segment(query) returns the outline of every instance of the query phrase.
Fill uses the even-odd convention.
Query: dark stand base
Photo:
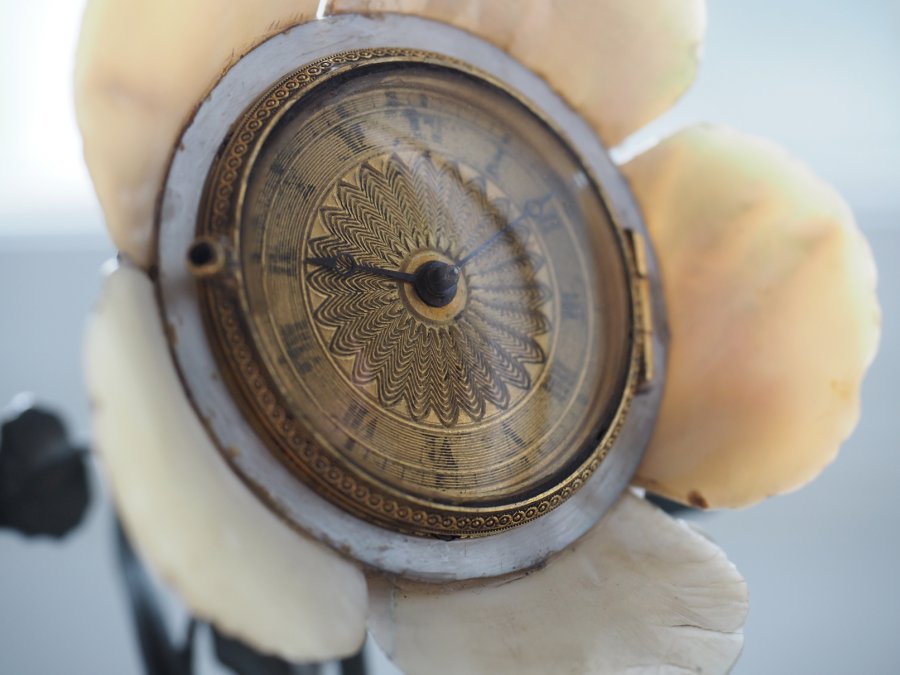
[[[7,528],[28,536],[42,535],[60,538],[74,531],[81,522],[91,499],[91,487],[88,479],[87,452],[70,444],[61,418],[41,408],[31,407],[13,412],[0,426],[0,528]],[[181,643],[176,643],[171,639],[165,623],[159,595],[147,570],[133,549],[120,523],[116,519],[115,530],[119,566],[127,594],[145,671],[149,675],[191,675],[194,671],[194,647],[199,621],[191,619]],[[245,643],[223,635],[211,626],[215,656],[222,664],[239,675],[318,675],[324,667],[321,663],[293,664],[279,658],[259,653]],[[367,675],[363,652],[339,662],[341,675]]]

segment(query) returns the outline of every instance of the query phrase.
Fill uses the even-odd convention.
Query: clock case
[[[257,46],[226,72],[197,110],[174,153],[160,201],[157,223],[158,295],[176,365],[194,408],[229,465],[275,513],[303,532],[368,565],[389,572],[428,581],[445,581],[501,575],[532,567],[576,540],[604,514],[628,485],[652,433],[664,384],[667,335],[658,267],[638,209],[628,187],[593,130],[536,75],[492,45],[450,26],[416,17],[343,15],[301,24]],[[305,66],[348,53],[426,58],[425,54],[472,69],[526,100],[572,147],[603,198],[613,223],[621,232],[635,310],[632,365],[626,386],[627,409],[621,409],[605,452],[553,507],[527,518],[510,519],[509,528],[483,537],[436,538],[390,530],[326,499],[284,467],[245,415],[245,408],[222,377],[221,366],[204,324],[200,281],[185,258],[194,245],[206,180],[235,121],[279,80]]]

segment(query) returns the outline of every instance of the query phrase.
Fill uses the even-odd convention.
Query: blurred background
[[[628,141],[625,154],[690,122],[715,121],[777,140],[845,194],[873,247],[880,268],[879,292],[884,314],[881,350],[865,384],[861,424],[836,461],[812,486],[745,511],[692,515],[692,519],[721,545],[747,578],[752,599],[744,652],[734,672],[740,675],[783,673],[900,673],[897,610],[900,605],[900,489],[900,98],[900,2],[896,0],[812,0],[711,1],[704,59],[696,84],[674,109]],[[84,320],[101,285],[100,266],[115,253],[105,238],[101,216],[83,163],[72,103],[73,56],[83,3],[75,0],[2,0],[0,7],[0,367],[0,405],[26,390],[64,416],[77,443],[89,443],[88,405],[82,383],[80,345]],[[84,525],[60,543],[0,532],[0,673],[15,675],[56,673],[128,675],[141,672],[136,640],[115,561],[111,507],[94,470],[95,497]],[[201,645],[201,672],[222,672],[205,656]],[[380,672],[392,672],[371,648],[367,654]]]

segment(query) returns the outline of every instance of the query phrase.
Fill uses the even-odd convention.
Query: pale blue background
[[[900,264],[900,3],[896,0],[754,0],[712,0],[704,62],[697,83],[676,108],[629,142],[626,152],[642,147],[652,138],[694,121],[716,121],[773,138],[804,159],[846,195],[872,243],[881,269],[880,291],[885,317],[881,352],[865,385],[863,422],[834,465],[811,487],[743,512],[704,515],[696,521],[720,543],[748,579],[752,598],[744,654],[735,671],[738,675],[900,673],[900,581],[900,493]],[[79,344],[84,317],[100,286],[99,265],[111,254],[80,158],[72,112],[69,74],[80,6],[75,0],[0,0],[0,309],[0,404],[25,389],[64,412],[78,438],[87,439],[88,417],[80,373]],[[59,673],[128,675],[139,671],[131,628],[112,562],[109,507],[104,502],[93,507],[85,529],[60,546],[0,533],[0,673],[14,675]],[[203,672],[215,672],[206,657]]]

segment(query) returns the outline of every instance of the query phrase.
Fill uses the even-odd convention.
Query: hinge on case
[[[630,251],[636,272],[635,287],[638,309],[638,314],[635,329],[635,336],[640,344],[640,361],[638,377],[638,390],[644,390],[653,382],[655,367],[653,349],[653,333],[654,327],[646,244],[644,237],[638,232],[625,229],[625,240]]]

